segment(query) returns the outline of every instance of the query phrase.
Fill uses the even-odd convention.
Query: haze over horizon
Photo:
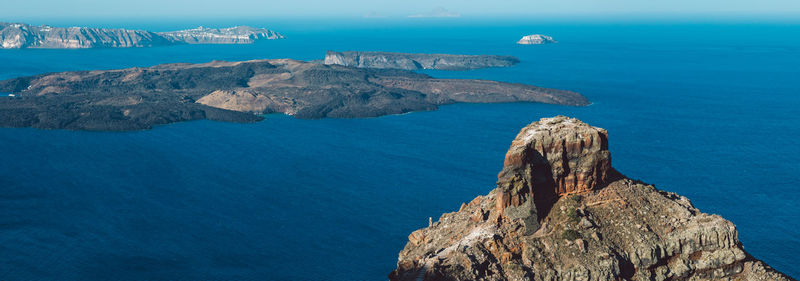
[[[788,0],[733,0],[729,1],[713,0],[656,0],[652,1],[618,0],[601,1],[587,0],[540,0],[536,1],[516,0],[487,1],[465,0],[437,0],[433,1],[419,0],[396,1],[343,0],[334,2],[318,0],[275,1],[231,0],[223,2],[211,0],[186,0],[168,1],[146,0],[120,2],[95,0],[62,1],[56,0],[31,0],[5,4],[0,12],[0,21],[12,21],[55,18],[61,19],[118,18],[177,18],[194,17],[217,18],[253,17],[290,18],[316,17],[321,18],[399,18],[516,17],[534,16],[547,17],[596,17],[649,15],[696,17],[707,15],[722,17],[756,17],[769,18],[774,16],[791,19],[800,14],[800,1]]]

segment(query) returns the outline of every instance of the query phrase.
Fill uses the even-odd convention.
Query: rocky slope
[[[558,43],[552,37],[544,35],[538,34],[531,34],[533,35],[528,35],[523,37],[519,40],[518,40],[517,44],[530,45],[537,45],[541,44]]]
[[[522,129],[509,149],[495,189],[462,205],[457,212],[444,214],[434,224],[409,234],[409,241],[399,255],[397,269],[388,276],[392,280],[753,280],[793,280],[744,252],[735,225],[719,216],[702,213],[686,198],[673,193],[657,190],[654,186],[626,178],[612,168],[608,145],[608,134],[605,130],[588,125],[576,119],[560,116],[540,120]]]
[[[441,54],[420,54],[377,52],[359,52],[355,51],[339,52],[328,51],[325,57],[324,63],[365,68],[371,68],[416,70],[427,69],[450,70],[465,70],[492,67],[505,67],[510,66],[519,62],[517,58],[510,56],[482,55],[463,55]]]
[[[256,28],[245,26],[240,26],[228,28],[215,29],[211,28],[206,28],[202,26],[194,29],[168,32],[160,32],[158,34],[173,41],[191,44],[251,44],[258,40],[271,39],[283,39],[284,36],[274,31],[261,28]]]
[[[256,40],[267,39],[279,39],[284,37],[271,30],[246,27],[238,27],[222,29],[213,29],[201,28],[189,30],[159,33],[139,30],[90,28],[84,27],[72,27],[66,28],[46,26],[35,26],[19,23],[0,23],[0,49],[39,48],[64,49],[87,48],[108,48],[147,47],[183,44],[244,44],[251,43]]]
[[[0,126],[87,130],[133,130],[150,128],[154,125],[200,119],[242,122],[258,121],[262,113],[285,113],[300,118],[337,118],[370,117],[414,111],[433,110],[439,105],[461,102],[481,103],[496,102],[536,102],[577,106],[588,105],[587,99],[578,93],[519,84],[480,80],[454,79],[436,79],[426,75],[403,70],[367,69],[281,59],[237,62],[214,62],[202,64],[167,64],[145,68],[93,71],[61,72],[0,81],[0,92],[13,93],[15,97],[0,97]]]

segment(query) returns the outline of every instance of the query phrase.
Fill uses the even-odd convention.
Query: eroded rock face
[[[508,152],[505,165],[496,189],[461,206],[457,212],[443,214],[438,221],[409,235],[409,241],[398,257],[397,269],[388,276],[392,280],[704,280],[793,280],[747,254],[743,248],[734,225],[721,217],[700,212],[683,196],[658,190],[653,186],[619,176],[610,167],[606,131],[566,117],[541,119],[522,130]],[[512,182],[537,190],[539,182],[552,182],[553,191],[575,191],[581,194],[559,196],[545,215],[523,207],[532,202],[530,193],[523,195],[509,185],[508,177],[518,179]],[[543,167],[545,163],[551,165],[549,170]],[[551,173],[536,173],[537,169]],[[532,223],[536,230],[531,232]]]
[[[606,130],[589,125],[576,119],[560,116],[553,118],[547,118],[531,124],[522,129],[513,142],[505,157],[504,166],[498,177],[498,191],[497,210],[510,219],[524,219],[528,222],[526,228],[530,233],[539,228],[535,222],[538,218],[537,214],[546,215],[555,200],[564,195],[586,192],[597,188],[607,183],[611,173],[611,158],[608,149],[608,134]]]

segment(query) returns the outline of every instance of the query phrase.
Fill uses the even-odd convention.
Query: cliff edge
[[[49,49],[103,48],[153,47],[176,44],[174,42],[155,33],[143,30],[111,29],[79,27],[64,28],[47,26],[35,26],[19,23],[0,23],[0,49],[40,48]]]
[[[657,190],[654,186],[626,178],[612,168],[606,130],[591,126],[576,119],[560,116],[553,118],[545,118],[522,129],[507,152],[503,169],[498,176],[497,187],[488,194],[463,204],[457,212],[443,214],[436,223],[409,234],[409,241],[399,255],[397,269],[388,276],[392,280],[716,280],[793,280],[746,253],[738,238],[736,226],[721,217],[700,212],[686,198],[673,193]]]
[[[510,56],[486,55],[465,55],[443,54],[421,54],[401,53],[379,52],[360,52],[356,51],[338,52],[328,51],[325,56],[324,63],[330,65],[334,64],[348,66],[363,68],[372,68],[393,69],[416,70],[428,69],[445,70],[467,70],[494,67],[506,67],[511,66],[519,62],[517,58]]]

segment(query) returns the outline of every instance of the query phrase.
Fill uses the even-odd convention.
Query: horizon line
[[[712,12],[675,13],[671,12],[629,12],[607,13],[590,13],[546,13],[524,14],[515,13],[499,14],[476,14],[464,13],[446,16],[380,15],[376,16],[371,14],[357,15],[314,15],[310,14],[304,15],[300,14],[296,15],[234,15],[226,16],[206,14],[192,15],[132,15],[128,16],[110,15],[102,15],[88,16],[84,15],[58,16],[34,16],[0,15],[0,22],[23,22],[27,20],[78,20],[82,21],[93,20],[143,20],[178,21],[188,19],[211,20],[233,20],[237,19],[246,20],[351,20],[401,20],[410,21],[443,20],[457,21],[461,19],[480,20],[525,20],[542,21],[565,20],[606,20],[615,21],[640,20],[695,20],[699,21],[741,19],[784,21],[782,20],[800,21],[800,13],[794,12],[748,13]]]

